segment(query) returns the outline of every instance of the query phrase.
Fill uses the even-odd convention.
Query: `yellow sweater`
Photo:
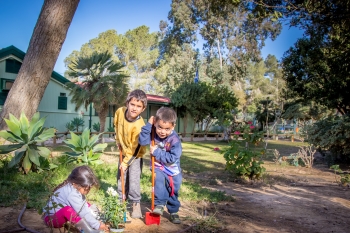
[[[124,157],[123,162],[124,166],[129,166],[131,163],[132,156],[135,154],[137,158],[143,157],[146,151],[146,146],[140,146],[138,141],[140,132],[141,132],[141,127],[145,125],[143,118],[140,116],[135,121],[131,122],[126,119],[125,115],[127,108],[125,107],[119,107],[115,113],[114,120],[115,131],[116,133],[115,135],[116,143],[121,145]],[[136,150],[136,155],[135,153]]]

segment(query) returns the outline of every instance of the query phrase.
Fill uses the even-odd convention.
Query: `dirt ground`
[[[145,233],[156,232],[178,233],[183,232],[219,232],[256,233],[265,232],[274,233],[293,232],[328,233],[332,232],[337,233],[350,232],[350,188],[341,186],[336,183],[334,174],[322,164],[315,165],[313,169],[300,167],[276,165],[272,163],[264,163],[268,174],[262,181],[254,182],[246,182],[231,180],[227,174],[219,173],[188,175],[184,175],[185,180],[195,180],[210,189],[221,190],[235,197],[235,202],[208,203],[203,201],[196,203],[182,203],[182,207],[179,213],[183,224],[175,225],[169,222],[167,213],[161,217],[161,224],[146,226],[143,219],[138,219],[126,224],[125,232]],[[10,208],[0,208],[0,233],[21,228],[16,221],[23,206]],[[50,229],[46,228],[36,210],[28,209],[24,212],[21,222],[27,229],[43,233],[49,233]],[[213,214],[218,221],[219,227],[214,229],[207,227],[216,222],[212,218]],[[142,206],[143,213],[149,211],[146,206]],[[61,232],[56,228],[54,233]]]

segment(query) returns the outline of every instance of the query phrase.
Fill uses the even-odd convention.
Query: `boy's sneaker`
[[[153,213],[154,214],[159,215],[163,215],[164,207],[163,205],[158,205],[154,208]]]
[[[171,213],[170,216],[170,221],[175,224],[180,224],[181,222],[180,218],[179,217],[178,213]]]
[[[134,202],[132,208],[133,209],[132,212],[131,217],[134,218],[142,218],[142,216],[140,204],[139,202]]]

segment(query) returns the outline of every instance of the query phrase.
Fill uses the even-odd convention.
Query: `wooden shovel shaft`
[[[122,193],[122,199],[124,203],[125,200],[125,192],[124,177],[124,173],[123,169],[120,169],[120,177],[121,181]],[[121,166],[122,162],[122,150],[120,150],[120,162],[119,167]]]
[[[153,155],[151,153],[152,169],[152,197],[151,208],[153,212],[154,208],[154,200],[155,192],[154,194],[155,178],[155,171],[154,173],[155,168],[154,166],[155,160]],[[155,134],[153,125],[152,124],[151,137],[151,143],[153,147],[155,143],[154,140],[154,134]]]

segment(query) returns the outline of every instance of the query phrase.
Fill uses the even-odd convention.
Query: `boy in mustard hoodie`
[[[125,187],[125,196],[129,203],[132,203],[132,211],[131,218],[141,218],[142,216],[140,205],[141,195],[140,184],[143,162],[142,158],[146,151],[146,146],[141,146],[138,141],[141,130],[141,127],[145,125],[143,118],[139,115],[146,109],[147,103],[147,95],[141,90],[137,89],[131,92],[130,92],[127,98],[125,107],[121,107],[115,112],[114,123],[116,144],[123,154],[123,159],[119,166],[117,177],[118,189],[119,198],[122,196],[122,191],[120,175],[121,174],[120,170],[123,169],[124,173]]]

